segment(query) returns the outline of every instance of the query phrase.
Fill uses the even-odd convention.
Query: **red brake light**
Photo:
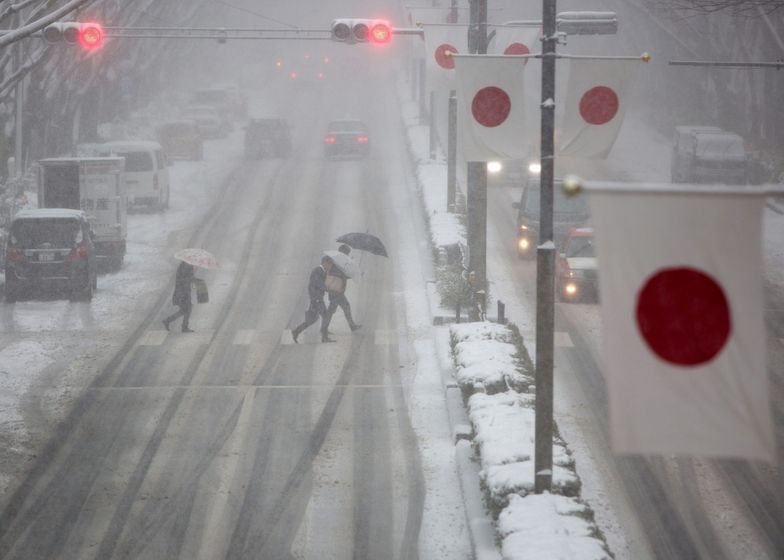
[[[290,74],[290,78],[292,79],[296,79],[297,77],[297,73],[294,71],[293,70]]]
[[[329,144],[337,142],[336,141],[336,137],[334,136],[326,136],[324,140],[325,143],[329,143]]]
[[[87,247],[83,246],[78,246],[72,250],[70,254],[66,257],[65,262],[73,262],[82,260],[87,259],[89,254]]]
[[[364,135],[362,135],[357,137],[357,142],[360,143],[365,143],[369,142],[369,137]]]
[[[25,257],[18,248],[14,247],[8,247],[6,251],[6,260],[13,262],[26,262],[27,259]]]

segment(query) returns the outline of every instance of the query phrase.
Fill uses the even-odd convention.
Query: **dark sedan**
[[[329,123],[324,138],[324,148],[326,157],[331,158],[338,156],[348,156],[367,157],[370,152],[370,140],[367,128],[360,120],[337,120]]]

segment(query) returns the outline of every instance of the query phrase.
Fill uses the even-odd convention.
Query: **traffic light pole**
[[[554,144],[555,78],[556,47],[558,40],[556,32],[556,0],[543,0],[542,78],[541,93],[541,132],[540,219],[539,244],[537,250],[536,345],[535,400],[535,493],[550,492],[552,479],[554,332],[554,285],[555,249],[553,231],[554,191]]]
[[[486,255],[487,223],[487,167],[485,162],[467,162],[467,217],[470,270],[475,272],[479,289],[485,289],[487,284]],[[468,41],[470,54],[487,54],[487,0],[470,0],[470,16]]]
[[[456,196],[456,189],[457,135],[456,127],[457,125],[457,106],[456,91],[451,89],[449,97],[448,124],[447,168],[447,212],[455,212]]]

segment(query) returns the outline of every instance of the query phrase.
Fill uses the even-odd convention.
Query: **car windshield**
[[[734,136],[715,134],[698,134],[697,152],[699,156],[724,157],[743,157],[745,153],[742,139]]]
[[[334,121],[329,124],[327,128],[329,132],[348,132],[365,131],[366,129],[365,125],[359,121]]]
[[[565,253],[567,258],[584,257],[584,258],[595,257],[593,242],[593,237],[589,236],[576,236],[570,238],[568,244],[567,244]]]
[[[76,242],[81,241],[81,229],[78,221],[71,218],[48,218],[44,219],[20,219],[13,223],[11,241],[23,249],[50,248],[72,248]]]
[[[151,155],[147,152],[117,152],[117,155],[125,158],[125,172],[140,172],[153,171],[154,169],[153,161]]]
[[[587,214],[588,210],[586,205],[584,196],[571,197],[567,198],[562,191],[560,184],[556,184],[554,190],[554,213],[560,215],[583,214]],[[533,184],[527,188],[524,203],[524,212],[529,215],[539,216],[540,194],[540,190],[538,184]]]

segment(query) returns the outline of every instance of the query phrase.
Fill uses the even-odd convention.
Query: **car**
[[[190,120],[180,120],[163,123],[157,130],[157,138],[168,158],[185,158],[196,161],[203,159],[203,142],[200,130],[196,121]]]
[[[170,195],[170,185],[168,168],[171,164],[159,143],[150,141],[115,141],[96,145],[91,149],[97,151],[97,156],[119,156],[125,158],[125,177],[129,201],[132,206],[145,206],[161,212],[169,207]]]
[[[540,213],[539,205],[540,201],[540,181],[538,176],[530,176],[522,192],[520,200],[512,205],[518,209],[516,232],[517,253],[519,257],[525,259],[532,259],[536,253],[536,247],[539,241]],[[584,225],[590,217],[584,196],[568,197],[563,193],[561,180],[557,178],[554,182],[554,202],[553,225],[554,240],[556,244],[562,240],[570,228]]]
[[[598,274],[597,261],[594,249],[594,241],[593,228],[587,227],[570,229],[561,244],[556,259],[556,287],[558,300],[563,302],[598,301]]]
[[[54,208],[46,209],[22,210],[16,214],[11,224],[6,250],[5,283],[5,302],[12,303],[36,290],[44,290],[49,293],[66,293],[72,301],[90,301],[97,288],[97,263],[92,231],[86,214],[80,210]]]
[[[716,127],[706,126],[680,126],[675,129],[671,153],[671,182],[676,183],[722,183],[739,185],[748,183],[749,167],[749,160],[742,137]]]
[[[287,158],[291,156],[292,150],[292,139],[289,125],[285,119],[276,117],[251,119],[245,128],[244,148],[246,159],[260,159],[266,157],[276,157]]]
[[[232,126],[228,117],[219,113],[215,108],[205,105],[194,105],[186,107],[179,117],[184,120],[191,120],[195,121],[203,138],[208,139],[225,138],[232,131]]]
[[[324,137],[324,149],[326,158],[332,158],[336,156],[352,156],[367,157],[370,152],[370,138],[366,125],[359,120],[351,119],[331,121],[328,125]]]
[[[191,96],[191,103],[194,105],[209,106],[214,108],[221,116],[230,119],[238,119],[247,117],[247,99],[237,86],[229,85],[224,85],[207,88],[202,88],[193,92]]]

